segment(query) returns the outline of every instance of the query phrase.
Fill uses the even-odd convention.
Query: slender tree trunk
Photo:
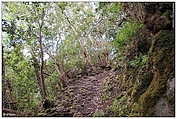
[[[4,51],[4,46],[2,44],[2,78],[3,80],[5,76],[5,72],[4,61],[3,55]]]
[[[55,56],[54,58],[50,52],[46,53],[53,59],[55,68],[58,73],[59,75],[60,73],[58,85],[59,85],[61,89],[64,85],[65,87],[65,82],[67,79],[65,72],[64,65],[63,66],[63,61],[57,61],[59,60],[55,59]]]
[[[39,66],[39,63],[35,57],[35,56],[33,56],[33,66],[35,71],[35,74],[37,79],[37,82],[40,89],[40,93],[42,97],[42,94],[43,94],[42,85],[41,85],[41,78],[40,78],[40,66]],[[34,54],[33,54],[34,55]]]
[[[42,90],[43,95],[42,93],[43,96],[43,100],[44,98],[45,100],[47,95],[46,90],[44,78],[44,71],[43,73],[44,65],[44,58],[43,60],[44,56],[43,52],[42,39],[42,24],[41,24],[39,33],[39,37],[40,51],[40,58],[41,62],[40,69],[40,79],[42,88],[41,86]]]

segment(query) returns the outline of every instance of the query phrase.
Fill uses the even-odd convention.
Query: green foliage
[[[18,50],[10,53],[12,54],[4,57],[9,57],[5,59],[6,67],[6,71],[5,78],[11,81],[12,83],[12,93],[16,98],[16,99],[18,106],[17,106],[19,110],[23,111],[28,110],[28,111],[34,107],[38,104],[40,99],[36,97],[38,92],[37,84],[35,78],[34,70],[32,66],[31,66],[29,62],[24,59],[22,53],[21,54],[19,48],[17,48]]]
[[[129,61],[129,64],[134,67],[136,67],[140,66],[140,67],[145,65],[147,63],[148,59],[149,58],[145,55],[141,56],[138,57],[137,55],[134,59],[135,60]]]
[[[122,116],[120,117],[124,116],[128,116],[129,112],[129,111],[127,100],[129,99],[125,96],[121,97],[119,97],[114,99],[112,103],[113,104],[108,107],[108,112],[112,112],[114,114],[111,116]]]
[[[102,97],[103,102],[104,101],[110,98],[111,94],[111,92],[107,92],[106,94],[102,94],[101,99]]]
[[[59,5],[58,6],[63,10],[64,10],[67,5],[67,2],[61,2],[57,4]]]
[[[130,40],[128,39],[134,36],[140,28],[142,28],[143,25],[141,24],[126,22],[124,23],[122,28],[118,29],[116,37],[116,40],[113,41],[114,46],[119,47],[117,48],[122,47],[125,45],[126,41]]]
[[[56,96],[56,94],[58,90],[57,85],[59,81],[59,76],[58,72],[54,72],[48,77],[47,78],[45,82],[47,85],[47,89],[49,96],[48,98],[50,99],[54,99]]]
[[[110,13],[111,13],[115,14],[116,18],[117,17],[119,16],[117,15],[116,14],[119,14],[120,10],[121,12],[122,4],[117,2],[118,3],[114,2],[100,2],[99,5],[98,10],[102,10],[102,14],[105,15],[110,15]]]
[[[111,7],[108,8],[108,10],[109,12],[118,14],[121,10],[122,8],[121,3],[112,3]]]

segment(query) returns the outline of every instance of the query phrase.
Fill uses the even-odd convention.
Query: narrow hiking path
[[[76,109],[74,115],[75,116],[92,116],[93,113],[98,109],[99,109],[102,104],[100,97],[101,91],[101,87],[103,79],[108,73],[109,72],[104,72],[95,76],[92,76],[84,78],[80,80],[79,80],[72,85],[76,86],[75,90],[76,89],[74,93],[75,93],[74,100],[73,104],[76,105]]]
[[[47,116],[71,116],[78,117],[83,116],[85,117],[92,116],[95,111],[101,109],[103,104],[101,100],[101,94],[103,82],[104,79],[112,73],[112,71],[110,70],[103,70],[101,71],[96,73],[92,73],[92,74],[87,76],[83,76],[80,78],[69,83],[67,87],[61,91],[56,102],[57,106],[49,111],[48,112]]]

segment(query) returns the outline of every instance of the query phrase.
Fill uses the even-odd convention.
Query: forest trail
[[[2,117],[40,116],[47,117],[118,117],[175,117],[175,27],[174,23],[175,15],[175,2],[142,2],[105,2],[97,1],[85,2],[30,2],[2,2],[2,45],[1,49],[2,63]]]
[[[63,88],[63,92],[60,92],[60,96],[58,96],[57,102],[57,106],[49,111],[47,115],[48,116],[66,116],[83,117],[93,116],[93,114],[97,111],[95,110],[99,110],[102,108],[101,93],[103,81],[107,76],[113,72],[111,70],[105,71],[106,70],[99,72],[95,73],[95,75],[92,74],[91,76],[84,76],[76,80],[71,82],[64,90]]]

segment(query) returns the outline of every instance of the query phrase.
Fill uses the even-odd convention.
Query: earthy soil
[[[93,113],[97,112],[95,111],[101,109],[103,105],[101,99],[101,93],[102,89],[101,89],[103,84],[103,80],[113,72],[112,70],[98,70],[94,71],[90,69],[86,76],[80,76],[82,77],[74,80],[71,80],[69,84],[63,90],[59,92],[59,95],[56,104],[57,105],[53,108],[48,110],[47,112],[47,116],[54,116],[77,117],[84,117],[93,116]]]

